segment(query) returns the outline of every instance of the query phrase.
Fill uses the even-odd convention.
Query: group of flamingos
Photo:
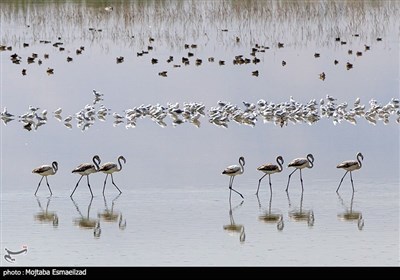
[[[287,166],[296,168],[289,175],[286,189],[286,193],[288,191],[289,187],[290,180],[293,173],[298,170],[300,171],[300,179],[302,188],[302,192],[304,190],[303,186],[302,171],[303,168],[312,168],[313,166],[314,158],[312,154],[308,154],[305,158],[297,158],[291,161]],[[276,159],[277,164],[269,163],[260,166],[256,169],[264,173],[265,173],[259,180],[258,186],[256,194],[258,194],[261,182],[263,178],[267,175],[269,176],[269,186],[272,193],[271,174],[282,172],[283,168],[282,166],[284,162],[282,156],[278,156]],[[365,159],[360,151],[355,158],[358,160],[350,160],[344,161],[336,166],[339,168],[346,170],[346,172],[342,178],[336,191],[338,192],[345,176],[350,172],[350,176],[352,185],[353,193],[354,191],[354,187],[352,175],[352,171],[359,170],[362,166],[361,160]],[[244,169],[245,161],[242,155],[239,159],[239,165],[232,165],[227,167],[222,173],[223,174],[230,176],[229,186],[230,192],[230,199],[231,197],[231,192],[233,191],[240,195],[243,200],[243,195],[239,192],[232,188],[233,181],[235,176],[243,173]]]
[[[103,193],[104,195],[108,175],[111,175],[112,184],[113,184],[121,194],[122,192],[114,182],[113,173],[121,171],[122,167],[121,160],[126,164],[126,160],[123,156],[119,156],[118,161],[118,165],[112,162],[108,162],[100,166],[101,161],[99,156],[95,155],[92,160],[94,164],[88,163],[82,163],[71,172],[81,175],[73,191],[70,196],[72,197],[80,182],[84,175],[87,177],[87,182],[90,192],[93,198],[93,193],[89,181],[89,175],[98,172],[102,172],[106,174],[103,189]],[[304,190],[303,186],[302,171],[303,168],[312,168],[313,166],[314,158],[312,154],[308,154],[305,158],[297,158],[291,161],[287,166],[296,168],[289,174],[286,190],[288,192],[291,177],[294,172],[298,170],[300,171],[300,178],[302,190]],[[256,194],[258,194],[262,179],[267,175],[269,176],[269,186],[272,193],[271,174],[282,172],[284,160],[281,155],[276,158],[277,164],[268,163],[260,166],[256,169],[266,174],[260,177]],[[352,171],[359,170],[362,166],[361,160],[365,159],[360,151],[355,158],[358,160],[346,160],[336,166],[347,171],[341,179],[336,192],[338,192],[345,176],[350,172],[351,184],[354,193],[354,187],[352,175]],[[243,198],[243,194],[232,188],[234,178],[237,175],[243,174],[245,162],[243,155],[239,159],[239,165],[230,165],[221,173],[230,176],[229,186],[231,199],[231,192],[234,191]],[[44,177],[45,179],[51,195],[52,192],[46,176],[55,175],[58,169],[58,164],[55,160],[50,167],[50,165],[43,165],[33,170],[32,172],[42,176],[35,193],[36,194]]]
[[[94,164],[89,163],[85,163],[81,164],[75,168],[72,172],[81,175],[73,191],[70,196],[72,197],[82,178],[85,176],[87,177],[87,182],[90,192],[93,198],[93,193],[89,181],[89,175],[100,171],[106,174],[103,189],[103,195],[104,193],[108,175],[111,175],[112,184],[113,184],[121,194],[122,192],[114,182],[113,173],[121,171],[122,167],[121,160],[126,164],[126,159],[122,156],[118,156],[118,165],[112,162],[108,162],[100,166],[101,161],[99,156],[95,155],[92,160]],[[51,196],[52,192],[46,176],[57,174],[56,173],[58,169],[58,164],[55,160],[50,167],[50,165],[43,165],[37,168],[33,169],[32,173],[34,173],[42,176],[35,193],[35,196],[38,191],[43,178],[46,178],[46,182],[49,189]]]

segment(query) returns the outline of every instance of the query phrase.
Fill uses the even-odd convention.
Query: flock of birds
[[[224,101],[218,101],[217,106],[210,107],[207,113],[208,121],[217,126],[228,127],[229,122],[233,121],[237,123],[252,126],[261,118],[264,123],[273,123],[282,127],[291,123],[305,123],[312,124],[319,121],[321,117],[331,118],[335,124],[345,121],[353,124],[357,124],[357,118],[364,117],[370,124],[376,124],[379,119],[386,125],[389,121],[390,115],[397,114],[396,121],[400,124],[399,98],[394,98],[385,105],[380,104],[374,99],[369,100],[369,109],[357,98],[352,108],[347,102],[338,103],[335,98],[327,95],[326,99],[321,99],[319,103],[314,99],[304,104],[297,102],[291,97],[289,101],[277,103],[260,99],[255,103],[243,102],[244,107]],[[110,109],[103,104],[96,109],[95,105],[102,100],[105,95],[93,89],[94,98],[93,105],[88,104],[78,112],[61,117],[62,107],[53,112],[54,117],[60,121],[68,128],[72,128],[71,120],[76,119],[78,129],[86,130],[97,120],[104,121],[108,115],[112,115],[115,126],[125,123],[126,128],[135,127],[138,119],[149,118],[162,127],[166,127],[165,117],[170,117],[174,126],[184,123],[190,123],[198,127],[200,126],[200,118],[206,116],[204,104],[195,102],[190,103],[161,105],[157,104],[140,105],[123,111],[110,113]],[[214,57],[202,58],[197,55],[198,44],[187,42],[182,45],[184,56],[180,57],[169,55],[165,58],[164,62],[173,68],[177,68],[193,64],[199,67],[205,61],[211,63],[218,61],[219,66],[225,65],[225,61]],[[236,54],[232,59],[234,65],[259,64],[262,60],[261,55],[273,48],[280,49],[285,48],[285,43],[280,41],[269,45],[259,43],[251,44],[248,55],[242,54]],[[47,123],[47,110],[45,109],[40,113],[37,107],[30,106],[27,112],[18,116],[19,120],[27,130],[34,130]],[[69,53],[65,58],[68,64],[85,52],[85,46],[69,48],[64,44],[61,36],[57,36],[55,42],[48,39],[40,39],[39,44],[50,44],[62,54]],[[348,55],[354,55],[359,58],[372,49],[371,45],[363,44],[363,50],[354,50],[347,47],[355,40],[359,41],[361,37],[359,33],[353,33],[350,38],[338,37],[332,38],[336,44],[343,47]],[[16,53],[10,55],[10,59],[13,64],[21,64],[26,59],[28,65],[36,63],[40,65],[50,58],[49,53],[40,54],[33,52],[25,58]],[[149,36],[139,39],[144,42],[142,51],[136,52],[136,56],[141,59],[156,49],[157,38]],[[0,114],[4,125],[18,117],[4,109]],[[0,51],[13,51],[13,47],[3,43],[0,47]],[[23,42],[22,46],[25,50],[37,42]],[[104,30],[89,26],[89,31],[95,34]],[[151,64],[161,63],[161,58],[152,57],[150,60]],[[123,56],[117,56],[115,60],[118,65],[126,60]],[[106,13],[114,12],[114,7],[107,6],[103,8]],[[48,66],[46,72],[49,76],[54,74],[54,68]],[[168,77],[168,69],[157,73],[162,77]],[[355,66],[347,61],[345,69],[350,70]],[[260,70],[255,70],[250,73],[257,78],[260,74]],[[242,41],[240,37],[236,35],[231,39],[238,43]],[[318,75],[321,80],[325,80],[327,74],[323,72]],[[316,51],[313,56],[317,59],[324,55]],[[23,67],[21,75],[27,75],[28,69]],[[382,37],[377,37],[375,42],[379,43],[383,41]],[[288,62],[284,59],[281,66],[286,66]],[[220,32],[227,33],[228,29],[219,29]],[[339,61],[335,59],[332,64],[338,65]],[[131,40],[138,39],[131,35]],[[76,57],[72,57],[75,52]]]
[[[107,179],[110,174],[112,182],[121,195],[122,192],[115,183],[113,177],[113,173],[118,172],[122,170],[122,161],[126,164],[126,159],[122,156],[118,156],[118,164],[112,162],[108,162],[100,166],[101,162],[99,155],[95,155],[92,159],[93,163],[83,163],[76,167],[72,172],[81,175],[75,187],[70,196],[71,198],[76,190],[82,178],[86,175],[88,187],[93,198],[93,194],[89,180],[89,175],[94,173],[101,172],[106,174],[103,187],[103,195],[104,195]],[[289,175],[286,190],[288,193],[291,176],[299,169],[302,192],[304,191],[302,175],[302,169],[307,168],[313,168],[314,158],[313,154],[309,154],[304,158],[297,158],[291,161],[287,166],[295,168]],[[271,174],[282,172],[284,160],[281,155],[276,158],[277,164],[269,163],[259,166],[257,169],[265,174],[259,179],[256,195],[258,195],[262,179],[267,175],[269,176],[269,183],[271,194],[272,192]],[[354,187],[352,175],[352,171],[359,170],[362,166],[362,161],[364,158],[362,153],[358,153],[355,160],[346,160],[336,166],[347,171],[342,178],[336,192],[338,192],[345,177],[349,172],[353,191],[354,193]],[[242,155],[239,159],[239,165],[233,165],[229,166],[223,170],[222,174],[226,175],[230,177],[229,184],[230,195],[229,200],[231,200],[231,194],[233,190],[236,193],[243,199],[244,199],[243,195],[232,187],[235,176],[240,175],[244,173],[245,160]],[[55,160],[51,165],[43,165],[32,170],[34,171],[31,172],[42,176],[35,192],[36,195],[44,177],[45,179],[51,195],[52,193],[47,177],[56,174],[58,170],[58,164]]]
[[[112,111],[103,104],[97,106],[96,104],[104,100],[104,94],[94,89],[93,93],[94,99],[92,104],[87,104],[75,114],[62,117],[63,108],[59,108],[53,111],[54,118],[63,123],[65,127],[72,129],[72,122],[75,118],[77,127],[84,131],[94,125],[96,120],[105,121],[108,116],[112,117],[114,126],[124,124],[127,129],[136,127],[138,120],[148,118],[161,127],[167,127],[166,118],[171,118],[173,127],[188,122],[200,128],[200,118],[207,116],[208,122],[218,126],[227,128],[229,123],[233,122],[254,127],[260,118],[265,123],[272,123],[281,127],[289,124],[306,123],[311,125],[317,122],[322,118],[332,119],[334,125],[344,122],[356,125],[359,118],[363,118],[374,125],[379,121],[388,124],[392,115],[396,116],[396,122],[400,125],[400,102],[398,98],[393,98],[386,104],[378,103],[376,99],[371,99],[368,107],[357,98],[351,107],[347,102],[338,103],[336,98],[329,95],[319,101],[313,99],[304,104],[296,101],[291,95],[289,101],[277,103],[260,99],[255,103],[243,102],[243,107],[224,101],[218,101],[216,106],[212,106],[206,112],[206,106],[200,102],[193,102],[180,104],[168,102],[166,106],[158,104],[141,105],[126,109],[121,113]],[[0,116],[5,126],[9,122],[17,119],[27,131],[35,130],[48,122],[47,109],[39,111],[40,107],[29,106],[28,111],[17,116],[8,111],[7,107],[3,108]]]
[[[158,72],[158,76],[163,77],[168,77],[168,71],[171,67],[175,69],[193,64],[197,67],[202,65],[206,60],[209,64],[217,61],[220,66],[226,65],[226,59],[217,59],[212,56],[205,58],[200,57],[195,52],[198,47],[197,43],[184,43],[183,46],[185,53],[183,56],[177,57],[173,55],[169,55],[164,61],[166,64],[166,70]],[[247,56],[242,53],[234,55],[232,62],[233,65],[243,65],[252,64],[256,65],[262,61],[261,55],[266,53],[269,49],[281,49],[285,47],[285,43],[279,41],[271,44],[270,46],[264,44],[256,43],[251,45]],[[73,49],[68,49],[62,41],[62,37],[58,36],[56,42],[53,43],[51,40],[39,40],[39,43],[46,44],[51,44],[62,53],[68,53],[65,60],[69,63],[74,61],[73,52],[77,56],[82,54],[85,50],[85,46],[81,46]],[[343,47],[348,56],[354,55],[359,58],[366,52],[371,50],[371,45],[364,44],[364,50],[354,50],[350,48],[346,48],[348,44],[345,38],[338,37],[334,38],[335,43]],[[136,51],[136,57],[141,58],[146,56],[156,49],[154,43],[156,40],[152,35],[143,40],[147,46],[144,46],[140,51]],[[44,62],[38,53],[33,53],[25,59],[28,64],[36,63],[41,66]],[[19,54],[15,53],[10,56],[11,62],[15,64],[21,64],[23,59]],[[120,55],[114,58],[117,65],[125,62],[125,57]],[[102,28],[89,27],[89,31],[93,33],[93,37],[98,32],[103,32]],[[12,51],[12,46],[4,45],[0,45],[0,51]],[[148,60],[154,65],[160,63],[161,59],[154,57]],[[48,66],[45,72],[49,75],[54,75],[54,68]],[[347,61],[344,65],[347,70],[353,69],[354,64]],[[251,75],[257,77],[260,75],[261,71],[257,69],[251,71]],[[324,71],[318,74],[319,78],[323,81],[326,79],[326,73]],[[237,43],[241,42],[240,37],[235,35],[231,40]],[[321,52],[316,52],[312,55],[317,59],[321,57]],[[48,53],[44,53],[42,58],[47,61],[50,56]],[[23,68],[21,72],[24,77],[28,72],[27,68]],[[280,64],[284,67],[288,64],[287,60],[282,60]],[[360,38],[360,33],[355,33],[350,37],[355,38]],[[30,43],[25,42],[21,45],[25,48],[30,47]],[[339,60],[334,58],[333,63],[335,66],[339,64]],[[105,7],[105,11],[112,12],[114,8]],[[218,30],[226,34],[229,30],[225,28]],[[375,42],[383,42],[382,37],[377,37]],[[131,34],[130,39],[134,40],[135,36]],[[27,24],[27,29],[31,26]],[[207,32],[204,36],[208,37]]]
[[[304,191],[303,181],[302,174],[302,169],[307,168],[313,168],[314,158],[313,154],[309,154],[304,158],[297,158],[292,160],[287,166],[295,168],[289,175],[287,184],[285,192],[288,192],[291,176],[299,169],[302,192]],[[357,170],[362,167],[362,160],[364,159],[363,154],[359,152],[356,156],[356,160],[348,160],[341,163],[337,165],[337,169],[338,168],[346,170],[346,172],[342,178],[336,191],[338,193],[344,178],[350,172],[351,183],[353,192],[354,192],[354,185],[352,176],[352,172]],[[264,173],[264,174],[259,180],[258,187],[256,193],[258,195],[259,190],[262,179],[267,175],[269,176],[269,180],[270,192],[272,192],[271,174],[278,173],[282,172],[284,160],[283,160],[282,156],[278,156],[276,159],[277,164],[269,163],[260,166],[256,169]],[[223,170],[222,174],[226,175],[230,177],[229,185],[230,195],[229,199],[231,200],[231,194],[233,190],[236,193],[243,199],[243,195],[232,187],[235,176],[243,174],[244,172],[245,161],[243,155],[239,159],[239,165],[233,165],[229,166]]]

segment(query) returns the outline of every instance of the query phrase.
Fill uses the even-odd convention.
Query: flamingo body
[[[230,194],[230,200],[231,198],[231,192],[232,190],[238,194],[243,198],[243,195],[234,189],[232,187],[233,181],[235,176],[238,175],[243,174],[244,170],[245,161],[243,156],[242,155],[239,159],[239,164],[241,165],[231,165],[224,169],[222,173],[223,174],[231,177],[230,180],[229,184]]]
[[[103,195],[105,191],[106,182],[107,182],[108,175],[111,175],[112,183],[117,189],[121,194],[122,192],[113,181],[113,174],[114,172],[118,172],[122,170],[122,167],[121,160],[125,163],[126,163],[126,159],[122,156],[119,156],[118,159],[118,165],[112,162],[108,162],[102,165],[98,170],[106,174],[107,174],[104,182],[103,191]],[[119,169],[118,167],[119,164]]]
[[[312,154],[308,154],[306,158],[297,158],[291,161],[288,165],[288,167],[293,167],[296,169],[292,172],[291,172],[288,178],[288,181],[286,191],[288,191],[290,180],[291,176],[295,171],[300,170],[300,178],[302,189],[303,192],[304,190],[303,183],[302,174],[301,170],[305,168],[312,168],[313,166],[314,158]]]
[[[259,191],[260,184],[263,178],[267,175],[269,175],[269,180],[270,190],[272,193],[272,187],[270,175],[272,174],[281,172],[283,169],[282,165],[284,162],[282,156],[278,156],[276,159],[276,160],[278,164],[269,163],[262,165],[257,168],[257,170],[262,172],[266,174],[259,179],[259,182],[256,194],[257,195]]]
[[[32,170],[32,173],[34,173],[42,176],[41,180],[40,180],[37,188],[35,192],[35,196],[37,192],[44,177],[45,179],[46,177],[46,182],[49,189],[51,196],[52,194],[52,192],[48,182],[47,176],[50,176],[56,174],[58,169],[58,163],[55,161],[53,161],[51,166],[49,165],[43,165]]]
[[[337,192],[338,192],[345,176],[346,176],[349,171],[352,185],[353,193],[354,191],[354,186],[352,176],[352,171],[354,171],[359,169],[362,167],[362,163],[361,162],[364,158],[364,157],[360,151],[356,156],[357,160],[350,160],[344,161],[336,166],[339,168],[346,170],[346,172],[343,177],[342,177],[339,185],[336,191]]]

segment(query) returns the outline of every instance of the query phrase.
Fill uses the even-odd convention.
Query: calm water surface
[[[357,2],[227,1],[124,1],[108,1],[114,11],[108,12],[97,1],[39,2],[1,1],[1,45],[12,46],[12,51],[1,51],[1,107],[18,116],[1,127],[1,266],[52,266],[296,266],[399,266],[399,126],[394,113],[386,125],[379,118],[374,126],[363,118],[357,118],[357,125],[344,121],[335,126],[331,118],[322,118],[314,124],[290,123],[281,127],[259,119],[254,127],[229,121],[227,129],[210,123],[207,112],[221,100],[237,105],[244,110],[243,101],[254,103],[261,99],[276,103],[289,101],[290,97],[303,104],[313,99],[325,99],[327,94],[351,107],[358,96],[367,109],[372,98],[382,105],[399,96],[399,3],[392,1]],[[176,103],[201,102],[207,107],[198,127],[189,122],[174,126],[170,117],[165,119],[166,127],[162,128],[149,118],[138,119],[136,127],[126,129],[126,121],[116,125],[111,114],[142,105]],[[114,174],[114,181],[123,192],[120,196],[109,180],[103,197],[102,190],[105,174],[92,174],[89,179],[95,196],[92,200],[84,177],[71,200],[69,196],[80,176],[70,173],[80,163],[89,162],[96,153],[104,162],[115,161],[121,154],[128,160],[120,172]],[[98,110],[102,104],[111,110],[105,121],[96,120],[88,129],[82,130],[74,118],[69,129],[51,113],[61,106],[63,119],[81,110],[90,103]],[[285,190],[290,171],[286,166],[293,158],[304,157],[309,153],[315,156],[314,168],[303,170],[304,190],[303,194],[297,172],[292,177],[288,195]],[[350,178],[346,176],[338,196],[335,191],[344,172],[335,166],[344,160],[355,159],[357,152],[364,154],[363,168],[353,174],[355,193],[352,193]],[[274,161],[281,154],[285,161],[283,173],[271,175],[273,191],[271,198],[267,176],[262,182],[259,196],[254,195],[261,174],[256,167]],[[33,195],[41,176],[30,173],[35,167],[55,161],[59,162],[59,171],[48,179],[54,195],[50,198],[44,180],[37,197]],[[32,105],[48,111],[46,124],[28,131],[18,119]],[[221,174],[228,165],[237,164],[240,156],[245,158],[244,174],[235,178],[234,187],[245,196],[244,203],[234,192],[229,202],[228,177]],[[231,62],[238,55],[254,59],[250,53],[256,43],[270,48],[256,53],[260,63],[235,65]],[[5,249],[19,251],[26,245],[28,254],[16,255],[14,264],[4,260]],[[93,88],[104,94],[103,100],[93,104]],[[272,214],[281,215],[281,220],[266,221],[260,218]],[[20,64],[11,63],[10,56],[15,52],[22,58]],[[182,65],[181,58],[188,56],[188,51],[194,54],[187,66]],[[26,58],[38,53],[35,63],[28,64]],[[137,56],[149,46],[154,48],[147,54]],[[185,49],[184,44],[197,44],[197,48]],[[52,45],[63,41],[63,51]],[[46,74],[47,67],[54,68],[54,75]],[[118,56],[124,56],[124,63],[115,63]],[[196,58],[204,60],[199,67],[194,62]],[[158,76],[160,71],[168,71],[167,77]],[[326,80],[318,79],[321,72],[326,73]],[[82,45],[84,49],[80,56],[75,53]],[[174,56],[174,62],[166,63],[170,55]],[[152,58],[158,58],[158,64],[151,64]],[[347,61],[355,66],[346,70]],[[259,77],[251,75],[258,69]],[[338,36],[345,44],[335,41]]]

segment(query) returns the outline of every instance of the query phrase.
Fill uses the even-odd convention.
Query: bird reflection
[[[74,219],[74,224],[83,229],[93,229],[94,236],[95,238],[99,238],[101,234],[100,222],[99,219],[90,218],[90,210],[93,199],[93,197],[92,196],[88,205],[87,213],[86,218],[79,209],[79,207],[73,198],[71,196],[71,199],[76,209],[80,216],[79,218]]]
[[[108,206],[107,201],[105,196],[103,194],[105,208],[102,212],[98,213],[98,217],[102,220],[106,222],[117,222],[118,220],[118,225],[121,230],[124,230],[126,227],[126,219],[123,219],[122,213],[116,210],[114,210],[115,203],[118,198],[119,198],[121,194],[119,194],[112,200],[111,209]]]
[[[7,123],[15,119],[11,118],[1,117],[1,121],[2,120],[4,125],[7,125]]]
[[[312,210],[307,210],[303,209],[303,191],[301,194],[300,205],[300,207],[289,211],[289,218],[294,221],[307,221],[308,226],[311,227],[314,225],[314,214]],[[288,200],[289,208],[291,207],[289,192],[287,192],[287,196]]]
[[[263,214],[258,217],[260,221],[262,221],[266,223],[276,223],[277,225],[277,229],[281,231],[284,227],[283,215],[281,213],[273,212],[271,211],[272,203],[272,193],[271,191],[270,196],[268,211],[265,211],[264,214]],[[257,198],[259,205],[260,210],[261,208],[261,203],[258,195],[257,194]]]
[[[235,223],[233,215],[233,211],[242,205],[244,201],[243,201],[239,204],[233,208],[232,207],[231,200],[229,201],[230,211],[229,209],[230,224],[224,225],[223,228],[225,230],[231,235],[239,234],[239,239],[241,243],[245,242],[246,235],[245,234],[245,229],[243,225]]]
[[[356,211],[353,210],[353,208],[354,192],[352,192],[350,207],[346,207],[346,205],[344,201],[341,196],[337,193],[339,201],[340,201],[343,206],[343,207],[347,210],[337,215],[338,219],[342,221],[348,221],[352,222],[353,221],[357,221],[357,226],[359,230],[362,230],[364,226],[364,220],[362,214],[362,212]]]
[[[37,202],[40,209],[41,210],[34,215],[34,219],[40,223],[48,224],[52,224],[54,228],[58,227],[59,223],[59,219],[56,213],[57,212],[50,211],[48,210],[50,203],[52,197],[50,195],[47,199],[46,207],[45,210],[42,206],[40,199],[36,195]]]

